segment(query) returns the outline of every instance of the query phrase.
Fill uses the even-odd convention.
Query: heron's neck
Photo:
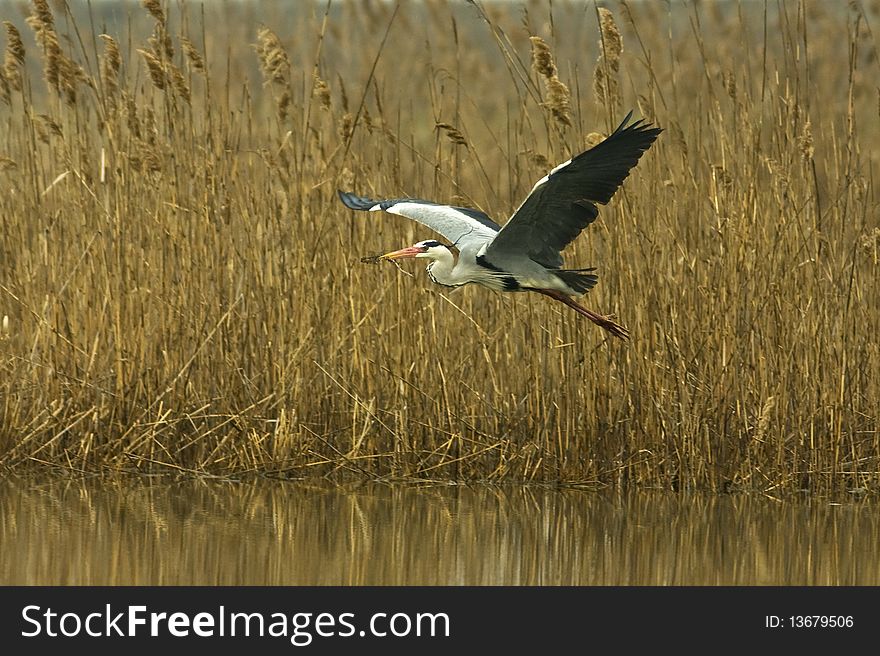
[[[434,256],[426,269],[427,272],[432,281],[438,284],[449,286],[457,286],[463,284],[465,281],[459,279],[455,272],[456,261],[450,250],[444,250]]]

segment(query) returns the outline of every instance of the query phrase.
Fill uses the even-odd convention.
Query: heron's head
[[[417,243],[409,247],[382,255],[379,259],[388,260],[411,258],[428,258],[436,260],[450,254],[449,247],[435,240],[425,240]]]

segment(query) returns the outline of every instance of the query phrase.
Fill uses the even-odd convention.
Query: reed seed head
[[[187,104],[191,104],[191,91],[183,72],[176,66],[172,64],[169,64],[169,68],[172,85],[176,94]]]
[[[560,81],[557,76],[547,80],[547,99],[545,103],[558,123],[568,126],[571,126],[570,109],[570,92],[567,86]]]
[[[317,97],[322,108],[326,109],[330,109],[331,105],[331,95],[329,87],[326,82],[316,74],[314,76],[313,96]]]
[[[723,74],[723,82],[726,91],[731,100],[736,101],[737,97],[737,88],[735,75],[732,71],[728,71]]]
[[[159,24],[164,27],[166,24],[166,17],[159,0],[142,0],[142,5]]]
[[[598,8],[600,32],[599,47],[600,52],[594,72],[593,89],[598,101],[604,105],[610,105],[616,108],[621,102],[618,77],[620,64],[620,56],[623,49],[621,36],[614,20],[612,12],[605,7]]]
[[[47,0],[33,0],[33,12],[31,16],[45,29],[54,29],[54,19],[48,4]]]
[[[139,119],[137,107],[133,97],[126,93],[123,93],[126,117],[126,122],[129,130],[135,138],[141,138],[141,123]]]
[[[139,48],[137,51],[143,58],[146,65],[153,84],[157,89],[164,90],[166,87],[166,77],[163,65],[159,58],[153,52]]]
[[[338,134],[343,142],[348,141],[351,137],[353,133],[353,115],[346,111],[339,120]]]
[[[258,55],[261,70],[266,80],[276,84],[283,85],[287,84],[291,65],[289,58],[278,37],[273,31],[265,27],[260,27],[257,34],[257,42],[254,47]]]
[[[602,38],[602,46],[605,58],[606,56],[609,63],[615,71],[619,69],[619,62],[623,47],[621,35],[618,29],[612,12],[608,8],[600,7],[598,11],[600,19],[600,27]]]
[[[205,72],[205,65],[203,57],[188,38],[181,36],[180,39],[183,50],[193,70],[203,73]]]
[[[435,125],[435,129],[444,131],[448,139],[454,144],[468,147],[468,143],[463,134],[454,126],[448,123],[441,122]]]
[[[292,100],[290,92],[285,88],[278,97],[276,104],[276,112],[279,122],[285,122],[289,116],[289,110]]]
[[[107,77],[116,77],[120,71],[121,65],[121,56],[117,42],[110,36],[106,34],[101,34],[100,37],[104,42],[104,53],[102,71],[102,76]]]
[[[558,123],[565,126],[571,126],[570,109],[570,92],[567,86],[558,78],[557,69],[551,50],[545,41],[540,36],[530,36],[532,67],[543,80],[546,96],[542,105],[550,110],[551,114]]]
[[[804,161],[812,161],[814,154],[814,146],[811,123],[808,119],[804,124],[802,133],[798,138],[797,143],[799,150]]]
[[[10,87],[16,90],[21,90],[21,67],[24,63],[25,55],[25,49],[19,32],[13,23],[6,21],[2,21],[6,31],[7,40],[4,59],[3,73]]]
[[[531,44],[532,68],[544,78],[549,79],[557,75],[557,71],[550,48],[540,36],[529,36]]]
[[[121,67],[121,58],[118,45],[112,37],[106,34],[101,34],[100,37],[104,43],[104,53],[101,58],[100,67],[100,74],[106,101],[110,111],[115,110],[117,103],[117,98],[119,87],[119,74]]]

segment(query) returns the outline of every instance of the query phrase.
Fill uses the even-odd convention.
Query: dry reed
[[[571,126],[570,99],[570,93],[568,87],[559,79],[556,66],[550,48],[540,36],[530,36],[532,59],[532,65],[535,70],[543,79],[546,93],[546,99],[543,105],[550,110],[553,117],[561,126]]]
[[[619,86],[620,59],[623,48],[621,36],[611,11],[604,6],[597,9],[599,20],[600,35],[599,44],[599,53],[594,71],[594,78],[593,89],[597,102],[613,111],[617,111],[621,102]]]
[[[14,24],[8,21],[3,21],[6,32],[6,48],[4,52],[4,63],[3,74],[4,78],[11,87],[17,90],[21,89],[21,77],[20,68],[24,62],[25,54],[25,49],[20,34]]]
[[[796,21],[790,4],[768,5],[767,30],[759,4],[705,14],[701,5],[623,4],[620,27],[609,9],[596,13],[579,3],[553,3],[551,21],[531,10],[527,24],[553,27],[541,38],[502,4],[475,15],[471,5],[426,10],[406,2],[397,13],[350,2],[331,5],[326,20],[306,2],[292,5],[296,20],[277,21],[268,5],[207,4],[199,52],[176,30],[188,5],[147,1],[128,29],[76,7],[61,21],[46,2],[35,2],[29,19],[38,48],[25,47],[13,16],[7,16],[0,126],[0,217],[0,467],[42,467],[72,472],[349,477],[410,480],[499,481],[588,486],[628,484],[672,489],[759,490],[769,494],[877,494],[880,483],[880,246],[876,80],[880,74],[859,5],[840,10],[818,5]],[[470,204],[503,221],[541,175],[618,122],[630,106],[666,129],[597,221],[566,253],[569,266],[597,266],[601,282],[585,302],[630,326],[632,343],[616,344],[574,314],[533,297],[431,286],[422,271],[360,264],[358,259],[433,235],[398,217],[354,216],[337,203],[336,187],[387,198],[404,195]],[[247,18],[262,11],[265,24],[297,26],[296,34],[270,31]],[[102,25],[108,36],[90,38],[84,25]]]
[[[180,38],[181,44],[189,62],[193,69],[201,73],[205,73],[205,66],[204,59],[201,54],[187,37],[181,36]]]

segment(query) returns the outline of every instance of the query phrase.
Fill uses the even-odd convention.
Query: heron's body
[[[579,291],[564,281],[566,276],[572,281],[570,274],[584,279],[580,289],[594,285],[597,277],[591,274],[565,270],[557,270],[549,269],[528,258],[488,258],[485,252],[486,245],[478,248],[471,244],[461,247],[457,260],[449,249],[444,246],[429,248],[432,256],[426,270],[432,281],[443,286],[455,287],[471,283],[476,283],[493,290],[506,292],[542,289],[550,289],[573,295],[580,295],[584,291]]]
[[[407,217],[432,229],[450,241],[451,246],[430,240],[381,256],[385,259],[412,257],[431,259],[426,271],[434,283],[453,287],[473,283],[498,291],[535,291],[561,301],[620,338],[627,338],[626,329],[607,318],[587,310],[571,298],[588,292],[598,281],[592,269],[564,269],[561,250],[598,216],[597,202],[605,205],[661,131],[638,121],[628,126],[629,114],[614,133],[594,147],[559,165],[535,184],[528,196],[503,227],[480,211],[408,198],[378,201],[339,191],[340,200],[348,207],[355,210],[382,211]],[[458,250],[458,258],[451,253],[452,246]]]

